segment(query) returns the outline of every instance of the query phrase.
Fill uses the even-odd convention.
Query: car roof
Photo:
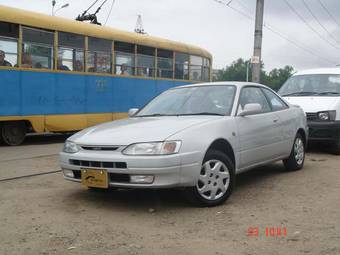
[[[202,86],[221,86],[232,85],[241,88],[245,86],[258,86],[268,88],[267,86],[257,83],[248,82],[232,81],[219,81],[221,82],[216,82],[198,83],[185,85],[176,87],[177,88],[195,87]]]
[[[340,67],[337,68],[335,67],[331,68],[324,68],[312,69],[304,70],[296,72],[293,76],[301,75],[318,74],[340,74]]]

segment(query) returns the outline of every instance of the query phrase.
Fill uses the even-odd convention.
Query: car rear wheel
[[[192,187],[186,189],[186,195],[189,201],[196,205],[205,207],[214,206],[218,205],[224,202],[232,193],[235,182],[235,174],[234,167],[230,160],[228,156],[223,153],[219,151],[213,150],[209,150],[206,155],[203,162],[196,186]]]
[[[27,129],[27,128],[24,122],[11,122],[2,125],[0,130],[1,140],[6,144],[12,146],[20,145],[24,140],[26,135]]]
[[[299,134],[297,134],[297,135],[294,142],[292,150],[290,155],[287,159],[283,160],[284,165],[287,171],[294,171],[302,169],[304,165],[305,155],[305,143],[303,137]]]

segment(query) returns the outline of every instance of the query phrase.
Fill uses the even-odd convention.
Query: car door
[[[284,156],[290,153],[292,144],[295,138],[296,134],[296,124],[295,115],[293,109],[289,108],[289,106],[277,95],[272,91],[266,88],[261,88],[268,100],[271,106],[273,112],[275,112],[278,117],[278,124],[280,129],[281,137],[279,146],[276,148],[280,149],[277,152]]]
[[[240,169],[244,169],[263,162],[276,158],[280,149],[276,147],[281,140],[280,135],[281,135],[279,123],[279,119],[276,113],[272,111],[271,107],[266,97],[260,88],[255,86],[248,86],[250,87],[245,87],[241,90],[239,100],[238,113],[243,109],[246,104],[255,103],[260,104],[262,108],[261,113],[244,116],[236,116],[236,121],[238,133],[239,141]]]

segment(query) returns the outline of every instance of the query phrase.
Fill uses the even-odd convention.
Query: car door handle
[[[278,119],[274,119],[273,122],[276,123],[280,120],[277,118]]]

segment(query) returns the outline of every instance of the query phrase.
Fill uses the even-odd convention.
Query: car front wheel
[[[302,169],[304,165],[305,155],[305,144],[303,139],[301,135],[299,134],[297,134],[297,135],[294,142],[292,150],[290,155],[287,159],[283,160],[284,165],[287,171],[294,171]]]
[[[235,181],[235,174],[234,167],[230,160],[228,156],[223,153],[219,151],[213,150],[209,150],[206,155],[203,162],[198,179],[196,186],[188,188],[186,191],[186,195],[190,202],[194,203],[196,205],[205,207],[218,205],[222,203],[231,195]]]

